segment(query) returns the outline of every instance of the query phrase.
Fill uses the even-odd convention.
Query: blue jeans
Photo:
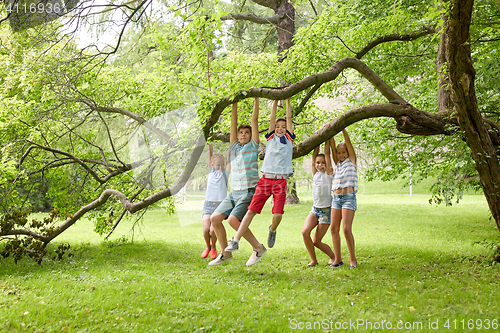
[[[333,209],[340,210],[345,209],[349,209],[355,211],[356,211],[357,207],[357,204],[356,195],[353,191],[352,193],[342,194],[333,194],[333,197],[331,207]]]

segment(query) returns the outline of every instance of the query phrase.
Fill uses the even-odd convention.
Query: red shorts
[[[284,214],[284,207],[287,195],[287,183],[286,179],[268,179],[263,177],[259,179],[259,180],[253,197],[251,203],[247,209],[257,213],[261,213],[263,207],[268,198],[273,194],[274,204],[272,211],[273,214]]]

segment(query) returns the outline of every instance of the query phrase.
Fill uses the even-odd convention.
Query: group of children
[[[268,249],[255,238],[249,227],[255,215],[260,213],[266,201],[273,195],[272,223],[269,227],[267,246],[272,249],[276,240],[276,231],[282,219],[287,192],[287,179],[293,174],[292,159],[294,135],[290,100],[286,99],[286,118],[276,118],[278,101],[274,101],[271,112],[265,155],[261,170],[262,176],[259,180],[258,167],[258,149],[260,141],[258,127],[259,99],[255,98],[251,125],[237,125],[237,103],[233,103],[231,114],[230,146],[226,163],[222,154],[214,154],[209,145],[210,170],[207,185],[206,199],[203,210],[203,231],[206,247],[202,254],[202,258],[211,257],[210,266],[218,265],[232,259],[232,252],[239,250],[239,243],[242,237],[252,246],[253,252],[245,265],[252,266],[259,262]],[[346,130],[342,130],[344,141],[336,147],[334,137],[325,143],[325,154],[319,154],[319,146],[314,150],[312,167],[313,179],[313,207],[306,219],[302,233],[305,245],[312,261],[306,266],[310,267],[318,265],[314,247],[318,248],[330,257],[329,265],[335,268],[343,266],[340,247],[340,225],[343,220],[343,230],[350,256],[350,268],[357,268],[352,230],[352,224],[356,206],[357,179],[356,156]],[[222,223],[224,219],[228,220],[229,225],[237,231],[228,245],[226,230]],[[321,241],[331,224],[333,250],[326,244]],[[231,182],[232,192],[227,196],[227,185],[229,172],[233,173]],[[337,166],[334,174],[330,155]],[[217,255],[216,240],[218,240],[221,252]],[[317,227],[313,240],[310,232]]]

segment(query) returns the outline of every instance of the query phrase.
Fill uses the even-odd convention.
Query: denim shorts
[[[310,213],[311,213],[317,216],[318,218],[318,223],[325,224],[331,224],[331,209],[330,207],[324,208],[318,208],[314,206],[313,206]]]
[[[356,195],[353,191],[352,193],[342,194],[333,194],[333,197],[331,207],[333,209],[339,210],[344,209],[349,209],[355,211],[356,211],[357,207],[357,204]]]
[[[221,202],[219,201],[207,201],[207,199],[204,203],[203,211],[202,215],[211,215],[217,208]]]

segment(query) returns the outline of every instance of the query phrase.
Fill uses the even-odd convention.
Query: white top
[[[333,174],[329,175],[325,172],[321,172],[317,171],[313,177],[313,185],[312,189],[313,199],[313,203],[314,207],[319,208],[327,208],[331,207],[332,195],[331,197],[332,182],[334,177]]]
[[[271,133],[266,134],[267,143],[264,160],[261,169],[263,173],[286,175],[292,175],[293,173],[292,159],[293,151],[293,142],[296,136],[288,131],[287,130],[285,135],[278,137],[273,130]]]
[[[227,195],[227,187],[229,172],[225,169],[219,172],[212,167],[210,167],[207,183],[206,196],[206,201],[215,201],[215,202],[224,200]]]

